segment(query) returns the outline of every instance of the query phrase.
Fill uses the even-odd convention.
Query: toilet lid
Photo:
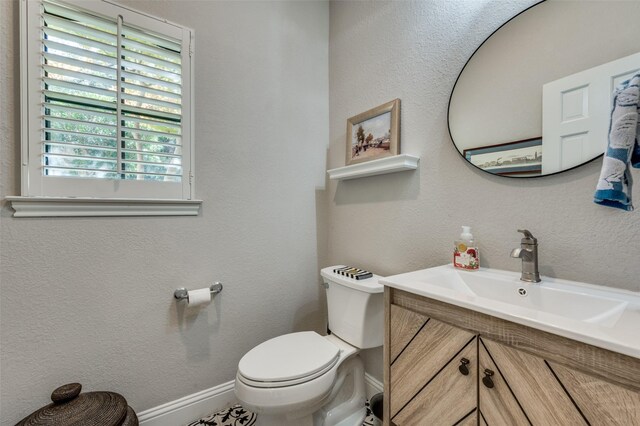
[[[255,347],[242,357],[238,366],[238,372],[245,378],[258,382],[285,382],[311,376],[335,364],[339,356],[339,349],[326,339],[314,332],[307,331],[289,334],[273,338]]]

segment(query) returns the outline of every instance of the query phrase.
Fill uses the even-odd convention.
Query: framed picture
[[[475,166],[481,169],[497,175],[540,175],[542,170],[542,137],[538,137],[529,139],[488,146],[467,149],[463,151],[464,157]]]
[[[347,120],[346,165],[354,164],[377,159],[400,154],[400,100],[396,99],[350,118]]]

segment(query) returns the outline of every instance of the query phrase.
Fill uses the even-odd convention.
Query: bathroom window
[[[22,59],[23,173],[22,195],[32,197],[76,197],[190,200],[193,194],[191,96],[192,31],[187,29],[106,1],[45,1],[27,0],[23,7]]]

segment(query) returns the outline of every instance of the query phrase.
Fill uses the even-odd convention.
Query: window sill
[[[198,216],[202,200],[141,199],[106,199],[92,198],[36,197],[11,196],[4,199],[10,202],[14,212],[13,217],[93,217],[116,216]]]

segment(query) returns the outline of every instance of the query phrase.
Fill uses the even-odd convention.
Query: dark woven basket
[[[136,414],[127,404],[125,398],[114,392],[94,392],[80,393],[82,386],[78,383],[71,383],[60,387],[53,391],[51,398],[53,403],[38,410],[19,422],[16,426],[120,426],[138,426],[138,421]]]

